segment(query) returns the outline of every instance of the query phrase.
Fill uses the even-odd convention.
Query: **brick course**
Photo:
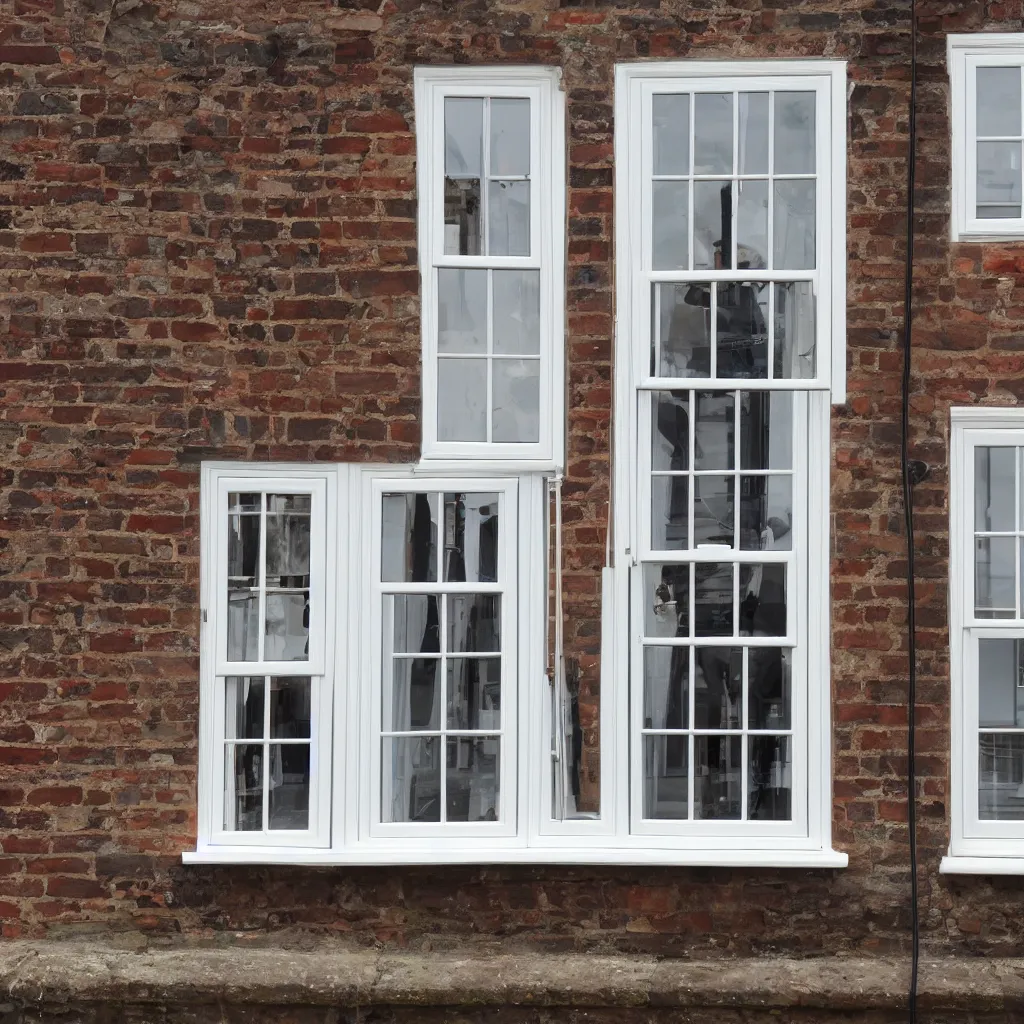
[[[102,928],[184,933],[303,931],[399,945],[448,938],[526,942],[551,948],[611,946],[670,954],[905,950],[908,940],[905,574],[898,463],[909,41],[908,0],[393,0],[352,2],[9,0],[0,37],[0,394],[0,435],[7,454],[0,472],[0,918],[8,938]],[[597,744],[599,585],[609,488],[612,302],[612,76],[616,61],[681,57],[776,58],[830,56],[850,61],[848,401],[833,413],[833,549],[834,838],[851,858],[846,872],[694,869],[498,868],[395,869],[182,868],[178,854],[194,845],[198,655],[198,463],[205,458],[314,461],[414,461],[419,446],[419,327],[412,68],[418,64],[542,63],[563,68],[568,118],[568,468],[565,495],[567,653],[580,661],[588,747]],[[1024,954],[1024,885],[1016,879],[939,878],[936,868],[948,838],[947,411],[950,404],[1013,403],[1023,393],[1024,251],[1019,245],[949,245],[949,138],[945,32],[1024,28],[1021,0],[922,0],[913,437],[932,472],[918,489],[919,755],[924,946],[942,952]]]

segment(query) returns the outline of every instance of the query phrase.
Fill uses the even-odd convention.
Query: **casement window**
[[[532,67],[419,69],[415,70],[420,264],[422,287],[423,385],[423,459],[471,459],[546,465],[560,464],[563,432],[564,326],[564,102],[556,70]]]
[[[976,240],[1024,237],[1024,194],[1022,190],[1022,148],[1024,144],[1024,34],[981,33],[948,35],[948,67],[951,85],[953,212],[951,224],[953,239]]]
[[[616,182],[618,275],[616,494],[616,582],[619,659],[602,678],[609,687],[629,673],[628,714],[621,717],[619,747],[629,751],[628,830],[639,841],[706,852],[743,850],[752,864],[788,853],[831,860],[830,815],[828,544],[829,402],[844,398],[845,68],[836,62],[693,63],[620,67],[617,88]]]
[[[952,408],[951,414],[950,487],[950,620],[952,828],[949,855],[942,862],[943,872],[1024,874],[1024,571],[1024,409]]]

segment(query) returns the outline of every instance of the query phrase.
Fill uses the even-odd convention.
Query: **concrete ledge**
[[[614,1008],[821,1009],[835,1011],[893,1010],[905,1006],[909,969],[908,962],[861,958],[760,958],[707,961],[667,960],[619,955],[512,953],[466,955],[327,950],[313,952],[235,947],[152,949],[137,953],[89,942],[9,942],[0,947],[0,1002],[22,1007],[48,1005],[149,1005],[326,1006],[487,1007],[510,1006]],[[948,959],[921,963],[920,1006],[930,1010],[1024,1012],[1024,960]]]

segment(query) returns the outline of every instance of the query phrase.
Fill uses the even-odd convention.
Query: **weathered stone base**
[[[769,958],[694,962],[621,956],[514,954],[469,957],[451,954],[194,947],[138,951],[76,942],[10,943],[0,948],[0,1024],[377,1024],[511,1024],[565,1021],[575,1024],[621,1024],[639,1022],[682,1024],[746,1024],[834,1022],[888,1024],[906,1020],[908,964],[863,958]],[[922,963],[918,1000],[922,1021],[983,1023],[1024,1019],[1024,960],[947,960]]]

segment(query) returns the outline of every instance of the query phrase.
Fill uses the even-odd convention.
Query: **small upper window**
[[[564,140],[562,99],[555,72],[541,68],[518,69],[417,69],[416,88],[424,395],[423,456],[427,458],[512,460],[543,464],[561,464],[562,362],[564,269]]]
[[[954,239],[1024,238],[1024,209],[1022,205],[1022,148],[1024,144],[1024,104],[1021,97],[1024,86],[1024,34],[973,34],[948,36],[949,70],[951,82],[953,197],[952,235]]]

